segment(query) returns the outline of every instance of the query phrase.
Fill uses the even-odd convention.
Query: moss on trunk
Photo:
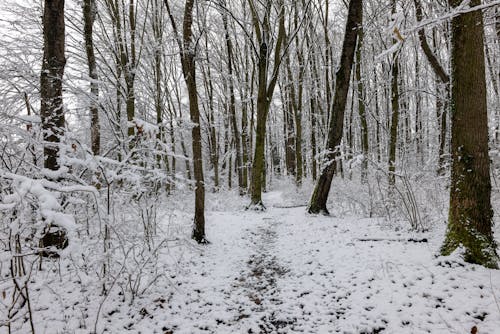
[[[465,260],[469,262],[483,265],[490,268],[498,268],[498,258],[492,230],[492,220],[493,214],[490,198],[491,194],[490,165],[488,150],[488,122],[486,96],[485,63],[484,58],[484,30],[482,14],[480,10],[458,15],[452,19],[452,97],[451,101],[452,119],[452,167],[450,193],[450,206],[448,228],[445,241],[441,249],[442,255],[448,255],[462,245],[465,249]],[[461,0],[449,0],[450,6],[455,7],[460,4]],[[471,0],[471,7],[481,4],[480,0]]]

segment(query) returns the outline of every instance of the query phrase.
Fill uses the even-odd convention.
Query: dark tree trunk
[[[43,56],[42,70],[40,80],[41,106],[40,114],[41,116],[44,146],[44,167],[54,171],[59,170],[60,145],[62,137],[64,136],[65,118],[62,91],[62,81],[66,61],[65,56],[65,39],[64,0],[46,0],[44,5],[43,22],[44,51]],[[50,247],[54,246],[58,249],[62,249],[66,248],[68,244],[67,231],[62,227],[56,225],[48,221],[39,243],[40,248]],[[58,257],[58,253],[41,251],[39,255],[53,257]]]
[[[258,16],[254,7],[252,10],[252,14],[255,31],[259,42],[257,73],[258,89],[257,96],[255,146],[252,166],[251,183],[251,201],[249,208],[260,210],[265,209],[262,200],[262,192],[265,187],[265,146],[267,119],[269,112],[271,102],[277,82],[281,60],[281,51],[285,36],[285,25],[284,21],[285,7],[282,0],[277,2],[279,13],[279,26],[277,35],[275,45],[269,45],[270,37],[271,33],[270,28],[270,16],[272,1],[267,0],[266,5],[266,10],[262,22]],[[274,64],[271,72],[269,67],[270,61],[270,49],[274,50]]]
[[[361,182],[366,184],[367,180],[368,165],[369,143],[368,122],[367,122],[365,102],[364,86],[361,69],[362,65],[363,32],[362,26],[358,31],[358,43],[356,53],[356,79],[357,83],[358,105],[359,114],[361,129],[361,142],[363,157],[361,167]]]
[[[51,170],[58,170],[60,166],[58,161],[59,155],[59,145],[64,134],[65,119],[62,94],[62,80],[66,61],[65,56],[65,39],[64,0],[45,0],[43,20],[44,51],[40,83],[41,99],[41,115],[44,144],[44,167]]]
[[[293,103],[292,100],[291,87],[292,83],[290,74],[287,81],[287,88],[284,88],[285,93],[282,94],[283,98],[283,107],[284,119],[285,127],[284,125],[285,135],[285,159],[286,165],[287,175],[296,176],[296,161],[295,140],[296,142],[295,131],[294,119],[292,116]]]
[[[193,171],[195,182],[195,207],[194,226],[192,236],[194,240],[201,244],[207,243],[205,232],[205,217],[204,213],[205,203],[205,189],[203,172],[201,127],[196,78],[196,67],[195,60],[196,52],[192,29],[193,19],[193,9],[195,0],[186,0],[184,10],[182,37],[182,41],[174,18],[171,11],[169,1],[164,0],[174,33],[177,40],[181,55],[181,62],[183,74],[188,91],[190,116],[192,124]]]
[[[389,186],[393,187],[395,184],[396,159],[398,139],[398,132],[400,113],[400,104],[399,81],[399,73],[400,69],[399,60],[399,50],[394,53],[392,58],[391,79],[391,115],[389,149],[389,158],[388,177]],[[396,0],[392,0],[392,13],[396,14]],[[397,43],[396,38],[394,43]]]
[[[344,118],[344,114],[346,105],[348,92],[358,33],[357,29],[361,23],[362,13],[362,0],[350,0],[347,21],[339,69],[336,74],[336,80],[335,93],[333,103],[333,112],[329,122],[329,130],[326,148],[328,152],[326,156],[326,164],[323,168],[312,195],[308,209],[309,213],[320,213],[329,214],[326,205],[335,167],[334,160],[336,155],[335,152],[342,139]]]
[[[84,0],[83,6],[84,26],[84,32],[85,46],[87,58],[90,81],[91,96],[90,107],[91,125],[90,123],[91,137],[91,148],[94,155],[100,155],[100,131],[98,102],[99,96],[98,78],[93,39],[93,26],[97,10],[95,0]]]
[[[263,207],[262,198],[262,187],[264,168],[264,155],[267,118],[270,106],[267,100],[267,67],[268,47],[266,43],[262,43],[260,47],[260,51],[258,69],[258,86],[257,109],[257,124],[255,136],[255,142],[254,157],[252,167],[251,205],[257,207]]]
[[[183,25],[182,69],[188,90],[189,100],[190,119],[193,124],[192,131],[193,169],[195,181],[195,208],[194,227],[192,237],[199,243],[206,243],[204,207],[205,205],[205,191],[202,158],[202,145],[200,115],[198,101],[196,78],[195,54],[195,47],[192,34],[193,8],[195,0],[186,0],[185,7]]]
[[[498,258],[492,230],[492,223],[493,212],[490,200],[491,193],[490,166],[488,147],[488,123],[484,47],[484,27],[481,10],[476,10],[456,16],[452,19],[452,93],[451,97],[452,123],[452,167],[450,193],[450,206],[448,228],[445,241],[441,250],[442,254],[448,255],[462,245],[465,249],[465,260],[492,268],[498,268]],[[450,6],[455,7],[461,4],[462,0],[449,0]],[[471,0],[471,6],[481,5],[481,0]]]

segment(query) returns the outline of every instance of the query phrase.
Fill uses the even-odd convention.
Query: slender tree
[[[97,66],[94,48],[93,33],[93,27],[97,11],[95,0],[84,0],[83,6],[84,28],[84,33],[85,47],[87,59],[90,82],[90,88],[91,92],[90,101],[90,110],[91,122],[90,126],[91,132],[91,148],[94,155],[100,155],[100,135],[99,112],[98,106],[99,90],[98,81]]]
[[[242,148],[240,134],[236,112],[236,103],[233,74],[234,76],[234,68],[233,44],[230,35],[228,25],[228,16],[226,12],[223,12],[222,18],[224,29],[226,45],[227,57],[228,82],[229,98],[229,114],[232,132],[233,132],[234,144],[236,151],[236,166],[238,178],[239,193],[242,195],[246,192],[246,186],[243,177],[243,171]],[[224,7],[226,1],[222,0]]]
[[[365,92],[363,79],[362,74],[362,61],[363,39],[364,37],[362,24],[363,20],[363,15],[361,12],[361,24],[358,30],[358,44],[356,50],[356,73],[355,71],[357,85],[358,103],[358,107],[361,130],[361,144],[363,157],[361,165],[361,179],[362,183],[366,183],[367,181],[368,161],[369,147],[369,134],[368,123],[366,114],[365,97]]]
[[[444,172],[445,156],[446,141],[447,125],[447,117],[449,106],[450,90],[449,92],[450,77],[432,50],[428,42],[424,27],[418,31],[418,35],[421,48],[425,56],[439,81],[436,81],[436,85],[438,86],[438,90],[442,90],[445,96],[443,102],[441,96],[437,96],[437,104],[438,118],[441,120],[440,125],[440,139],[439,148],[438,169],[438,173],[441,174]],[[415,10],[417,21],[420,22],[423,20],[423,9],[420,0],[414,0]]]
[[[264,3],[264,14],[260,17],[254,0],[248,0],[250,6],[255,33],[259,46],[258,50],[257,77],[258,86],[257,99],[257,110],[254,158],[253,159],[251,181],[251,202],[250,207],[263,210],[262,193],[265,168],[265,144],[267,120],[272,99],[277,82],[281,63],[281,51],[284,43],[285,35],[285,8],[283,0],[277,1],[278,11],[278,33],[276,39],[275,45],[271,44],[272,40],[271,35],[271,19],[272,1],[268,0]],[[273,67],[270,66],[271,60],[271,52],[274,48],[274,63]],[[268,72],[271,67],[272,69],[271,73]]]
[[[478,9],[454,16],[452,20],[452,51],[451,55],[452,85],[451,103],[452,117],[452,164],[450,194],[450,203],[448,227],[446,238],[441,250],[442,254],[448,255],[461,245],[465,248],[465,261],[483,265],[492,268],[498,268],[498,258],[492,230],[492,223],[493,212],[490,199],[491,194],[490,165],[488,145],[488,124],[485,67],[484,46],[484,29],[482,12]],[[461,4],[462,0],[449,0],[450,7],[455,8]],[[481,0],[471,0],[471,7],[481,5]]]
[[[335,93],[333,103],[333,110],[329,122],[329,129],[326,147],[326,160],[312,195],[308,209],[309,213],[320,213],[329,214],[326,205],[334,173],[335,167],[334,161],[338,145],[340,145],[342,139],[344,120],[344,114],[346,106],[351,74],[358,34],[357,30],[362,21],[362,0],[351,0],[348,9],[348,15],[346,25],[339,70],[336,72],[336,78]]]
[[[196,77],[196,65],[195,61],[196,51],[196,46],[193,39],[193,33],[192,29],[193,19],[193,12],[195,0],[186,0],[184,10],[184,15],[182,29],[182,41],[178,31],[176,23],[170,8],[169,1],[165,0],[165,4],[180,51],[182,70],[188,91],[190,116],[192,124],[192,131],[193,168],[195,183],[195,212],[193,233],[192,238],[199,243],[203,244],[208,242],[205,235],[205,217],[204,213],[205,201],[205,188],[203,170],[201,126]]]
[[[398,131],[400,115],[400,90],[399,85],[400,69],[399,58],[400,48],[392,54],[391,75],[391,114],[389,146],[389,166],[388,170],[389,180],[389,185],[394,187],[395,183],[396,159],[398,139]],[[395,15],[397,10],[397,0],[392,0],[392,14]],[[395,35],[394,40],[394,44],[400,43],[396,36],[399,36],[398,28],[396,25],[394,28]]]

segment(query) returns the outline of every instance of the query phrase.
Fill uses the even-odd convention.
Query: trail
[[[494,333],[500,326],[500,312],[496,306],[490,285],[500,296],[499,286],[490,284],[491,271],[461,262],[458,256],[436,258],[435,253],[440,243],[440,237],[423,236],[382,224],[379,220],[371,219],[312,216],[305,214],[305,207],[277,208],[283,203],[279,193],[269,193],[267,197],[268,210],[263,213],[245,211],[231,212],[211,212],[207,218],[209,246],[195,248],[182,263],[180,273],[171,279],[175,288],[162,307],[149,311],[157,323],[150,328],[162,328],[161,333],[360,333],[368,334],[383,333],[469,333],[472,326],[477,325],[480,333]],[[500,282],[500,272],[494,271],[491,282]],[[422,237],[430,238],[428,242],[411,242]]]

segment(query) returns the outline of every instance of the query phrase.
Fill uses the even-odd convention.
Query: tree
[[[398,140],[398,129],[400,114],[400,103],[399,80],[400,65],[399,62],[399,54],[400,50],[398,50],[392,54],[391,81],[391,117],[389,151],[389,166],[388,170],[389,180],[389,184],[392,188],[395,184],[396,157]],[[392,0],[392,14],[395,15],[397,10],[397,0]],[[394,28],[395,36],[399,36],[397,24]],[[398,39],[394,37],[394,44],[400,43]]]
[[[66,61],[65,56],[65,32],[64,9],[64,0],[45,0],[43,19],[44,50],[42,68],[40,81],[41,101],[41,115],[44,144],[44,167],[51,170],[58,170],[60,166],[58,160],[60,150],[59,145],[64,134],[65,119],[62,92],[62,81]]]
[[[229,96],[229,115],[234,141],[234,145],[236,149],[236,166],[238,178],[239,193],[242,195],[246,192],[246,179],[244,182],[241,138],[237,122],[235,92],[233,80],[233,44],[229,33],[227,12],[223,12],[222,18],[224,29],[227,53],[228,84]],[[222,1],[225,7],[225,0]]]
[[[90,127],[91,131],[91,148],[94,155],[100,155],[100,134],[99,113],[98,104],[99,92],[97,67],[94,48],[93,35],[93,27],[97,10],[95,0],[84,0],[83,6],[84,28],[84,36],[90,82],[91,96],[90,107],[91,123]]]
[[[253,0],[248,0],[250,6],[255,33],[259,46],[258,50],[257,77],[258,84],[257,107],[257,121],[256,128],[254,157],[252,166],[251,185],[251,202],[250,206],[257,209],[263,209],[262,196],[264,173],[266,127],[270,106],[278,78],[280,65],[282,60],[281,53],[285,37],[285,7],[282,0],[277,2],[278,10],[278,31],[274,47],[270,42],[272,41],[271,32],[271,17],[272,1],[268,0],[265,3],[264,13],[261,20],[259,16],[257,7]],[[274,50],[274,63],[271,74],[269,73],[271,56],[271,50]]]
[[[429,45],[424,28],[423,28],[418,31],[419,40],[421,48],[436,76],[439,80],[442,86],[441,90],[444,90],[445,97],[444,102],[441,101],[441,97],[437,96],[437,111],[441,120],[440,129],[439,159],[438,162],[438,173],[441,174],[444,172],[447,123],[447,115],[449,107],[449,97],[450,93],[449,90],[450,78]],[[419,0],[414,0],[415,10],[417,21],[420,22],[423,20],[423,12],[422,5]]]
[[[465,261],[493,268],[498,268],[496,246],[493,236],[492,227],[493,212],[490,200],[491,193],[490,166],[488,143],[488,126],[484,46],[484,29],[482,13],[479,9],[468,12],[454,16],[452,20],[452,51],[451,55],[452,87],[451,101],[452,119],[452,164],[450,194],[450,203],[448,227],[445,241],[441,249],[442,255],[448,255],[462,245],[465,250]],[[454,8],[461,4],[462,0],[449,0],[450,7]],[[481,4],[481,0],[472,0],[470,4],[473,7]]]
[[[367,181],[368,161],[369,147],[369,134],[368,123],[366,115],[365,92],[362,74],[362,61],[363,39],[363,29],[362,25],[363,19],[363,14],[361,10],[361,22],[360,26],[358,30],[358,41],[356,49],[356,73],[355,71],[357,85],[358,103],[358,108],[360,121],[361,131],[361,142],[363,157],[361,167],[361,179],[362,183],[366,183]]]
[[[196,65],[195,61],[196,51],[196,47],[193,38],[192,24],[193,22],[193,9],[195,0],[186,0],[184,10],[182,42],[179,33],[169,5],[169,0],[164,0],[175,36],[180,50],[182,70],[188,91],[190,116],[192,124],[192,139],[193,161],[193,167],[195,182],[195,209],[194,226],[192,236],[194,240],[201,244],[207,243],[205,232],[205,218],[204,214],[205,198],[205,189],[203,171],[201,127],[196,78]]]
[[[326,205],[335,169],[334,158],[335,160],[337,146],[341,143],[343,131],[344,117],[351,74],[358,34],[357,30],[362,21],[362,0],[351,0],[349,6],[341,57],[340,62],[340,66],[336,74],[336,80],[335,93],[333,103],[333,111],[330,118],[328,135],[326,149],[327,151],[325,164],[322,169],[321,174],[314,189],[308,208],[308,213],[320,213],[329,214]]]

